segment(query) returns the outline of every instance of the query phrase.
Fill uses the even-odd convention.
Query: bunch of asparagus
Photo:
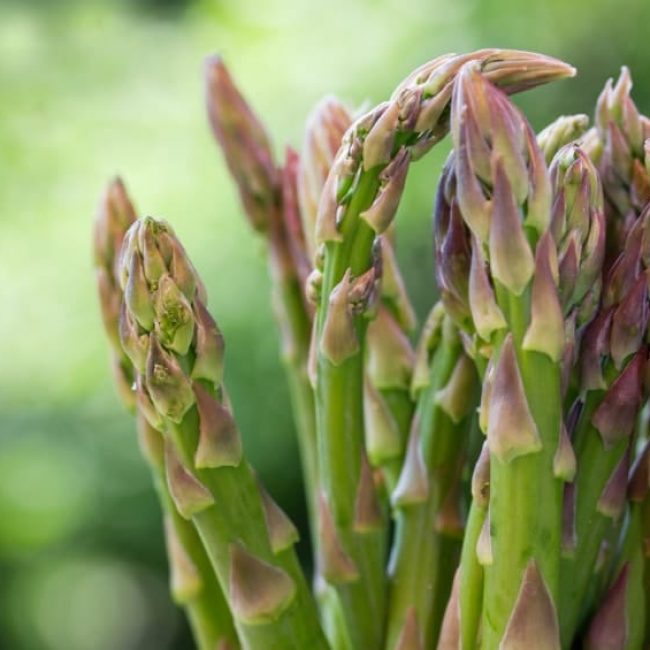
[[[223,380],[224,340],[207,308],[204,286],[169,224],[149,217],[138,219],[121,180],[111,183],[101,203],[95,230],[95,254],[100,300],[120,396],[137,418],[141,446],[153,472],[164,515],[173,596],[186,611],[200,650],[385,650],[642,649],[650,644],[650,441],[648,426],[648,283],[650,260],[650,122],[632,103],[629,71],[606,85],[597,103],[593,129],[584,114],[559,118],[537,135],[507,95],[575,74],[570,65],[535,53],[493,49],[436,58],[408,75],[387,101],[358,116],[333,97],[324,98],[308,119],[302,152],[287,149],[283,163],[275,160],[268,135],[218,57],[206,60],[207,112],[252,228],[266,241],[273,295],[304,474],[315,564],[312,591],[294,554],[297,530],[265,490],[247,461]],[[438,185],[433,221],[438,301],[416,336],[416,320],[396,258],[393,224],[410,166],[450,132],[453,146]]]

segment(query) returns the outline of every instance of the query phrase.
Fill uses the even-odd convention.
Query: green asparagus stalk
[[[650,492],[649,476],[650,442],[646,442],[642,451],[636,459],[630,473],[627,493],[629,504],[621,534],[622,542],[615,569],[615,577],[627,567],[626,593],[625,594],[627,621],[627,638],[625,647],[642,649],[646,640],[646,610],[647,606],[644,582],[645,566],[646,562],[644,544],[644,504],[647,500]]]
[[[420,363],[429,369],[426,385],[417,381],[418,404],[409,442],[409,447],[400,478],[392,496],[397,513],[396,533],[389,567],[390,589],[387,648],[398,649],[403,638],[414,627],[424,647],[433,647],[438,638],[446,605],[450,595],[462,537],[461,491],[460,486],[472,413],[477,402],[471,398],[477,391],[475,368],[463,351],[459,335],[451,320],[445,315],[438,331],[432,327],[424,328],[427,339],[418,346],[425,357]],[[431,318],[434,324],[439,318],[439,307],[433,309]]]
[[[446,134],[452,82],[459,68],[468,60],[478,60],[487,76],[512,92],[572,74],[572,68],[555,60],[526,53],[495,50],[485,50],[468,56],[443,56],[419,68],[399,86],[391,99],[358,119],[348,132],[323,190],[317,220],[317,245],[325,244],[322,283],[317,319],[318,363],[317,414],[320,472],[324,493],[323,505],[335,536],[331,543],[342,552],[338,566],[324,570],[325,577],[337,586],[344,602],[348,626],[356,647],[371,650],[381,646],[383,634],[384,589],[381,549],[385,535],[385,525],[372,535],[355,532],[355,503],[362,476],[363,456],[363,352],[365,345],[366,317],[377,277],[373,253],[375,238],[390,225],[402,192],[410,160],[421,156]]]
[[[560,647],[558,620],[559,556],[562,515],[562,477],[556,471],[556,456],[565,453],[560,434],[562,414],[561,365],[564,349],[564,320],[552,264],[557,251],[549,228],[551,219],[551,188],[543,155],[527,122],[502,93],[485,78],[474,63],[463,67],[455,83],[451,116],[455,152],[456,191],[459,211],[473,235],[471,274],[468,283],[469,304],[475,331],[493,347],[491,372],[484,377],[483,394],[487,440],[490,453],[490,507],[476,551],[486,567],[480,648]]]
[[[292,524],[262,488],[243,456],[241,440],[223,388],[223,339],[205,306],[205,290],[181,245],[168,225],[150,218],[135,222],[124,237],[120,265],[120,280],[124,295],[119,337],[137,372],[139,406],[151,425],[165,435],[165,464],[169,492],[180,514],[195,524],[232,612],[241,644],[247,650],[327,649],[315,607],[293,549],[298,534]]]
[[[170,570],[171,593],[175,601],[185,609],[199,650],[234,650],[239,647],[230,612],[203,547],[193,526],[179,515],[170,496],[165,479],[164,459],[161,434],[150,426],[138,410],[137,419],[142,451],[151,468],[156,489],[165,518],[165,532]],[[110,343],[118,391],[127,410],[136,411],[136,393],[133,389],[136,373],[129,358],[122,349],[119,333],[119,313],[123,296],[117,274],[118,256],[125,233],[136,219],[135,211],[121,179],[117,178],[110,183],[101,202],[95,224],[94,249],[98,289],[104,326]]]
[[[628,540],[633,541],[629,545],[631,551],[623,556],[630,559],[633,582],[641,581],[642,594],[634,594],[630,599],[635,609],[634,614],[630,617],[633,629],[630,635],[633,638],[640,638],[647,642],[650,638],[650,490],[650,443],[646,442],[632,469],[628,490],[628,495],[631,510]]]
[[[311,310],[304,292],[305,280],[311,269],[307,247],[309,231],[303,230],[298,202],[304,191],[299,192],[298,177],[302,168],[294,152],[289,152],[284,169],[278,169],[274,161],[269,138],[263,126],[235,85],[222,60],[217,56],[206,60],[207,109],[215,137],[221,148],[230,171],[237,185],[244,209],[253,228],[264,236],[268,245],[270,274],[272,279],[273,301],[282,338],[283,355],[297,431],[308,505],[313,531],[317,515],[318,469],[316,443],[314,398],[307,371],[311,333]],[[318,137],[336,139],[345,127],[338,124],[344,119],[342,107],[331,119],[333,123],[318,124]],[[325,150],[321,149],[318,154],[325,155]]]
[[[643,380],[647,359],[647,351],[643,342],[648,319],[647,279],[643,267],[648,254],[644,249],[645,233],[650,215],[649,209],[629,231],[625,249],[610,269],[603,290],[603,304],[594,320],[588,325],[582,338],[579,363],[583,407],[573,436],[578,469],[571,503],[573,540],[562,561],[562,575],[566,577],[561,591],[563,640],[568,643],[595,604],[587,596],[600,547],[611,525],[622,517],[632,434],[643,397]]]

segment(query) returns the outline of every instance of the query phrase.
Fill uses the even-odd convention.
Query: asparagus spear
[[[650,198],[650,157],[647,152],[647,140],[650,136],[650,120],[641,115],[630,96],[632,83],[628,68],[624,67],[616,83],[610,78],[598,99],[595,117],[596,136],[591,153],[597,162],[604,186],[608,229],[608,260],[613,262],[622,249],[628,232]]]
[[[574,437],[578,471],[575,480],[572,526],[575,533],[574,540],[562,561],[562,575],[568,577],[562,586],[562,632],[565,642],[571,639],[593,606],[593,602],[586,598],[601,544],[610,527],[622,515],[632,433],[643,395],[643,379],[648,354],[643,341],[648,318],[647,280],[643,268],[648,257],[645,245],[650,209],[630,230],[624,250],[608,272],[603,291],[603,304],[593,321],[588,325],[582,338],[579,362],[583,406]]]
[[[311,331],[311,309],[304,292],[305,281],[311,265],[306,247],[310,232],[303,230],[298,202],[304,191],[299,192],[298,177],[304,173],[295,153],[289,151],[285,167],[279,170],[274,161],[269,138],[263,126],[237,88],[221,58],[211,57],[206,60],[206,92],[208,113],[215,137],[221,148],[230,171],[237,185],[244,210],[253,228],[266,238],[269,251],[269,264],[273,290],[273,301],[282,338],[283,355],[295,419],[311,522],[315,523],[317,508],[318,465],[317,461],[314,399],[307,372]],[[330,121],[320,127],[317,137],[335,139],[345,126],[338,125],[344,118],[341,108]]]
[[[489,77],[512,92],[572,74],[572,68],[555,60],[526,53],[485,50],[468,56],[443,56],[419,68],[398,87],[391,100],[358,119],[348,132],[323,190],[317,221],[317,244],[325,243],[322,286],[317,317],[318,363],[317,407],[321,478],[325,494],[323,504],[336,537],[331,543],[341,550],[345,562],[324,572],[342,594],[350,632],[355,637],[355,647],[371,650],[380,646],[383,634],[384,593],[381,548],[385,533],[359,534],[354,529],[354,505],[362,476],[363,440],[363,372],[362,355],[365,344],[365,317],[376,276],[373,260],[373,244],[377,235],[385,231],[393,218],[403,187],[410,160],[419,158],[446,133],[452,81],[461,65],[468,60],[478,60]]]
[[[180,514],[195,524],[231,609],[242,646],[248,650],[324,649],[328,648],[317,618],[316,609],[292,547],[297,538],[296,530],[278,506],[264,493],[243,455],[240,437],[225,396],[223,384],[223,339],[205,306],[205,291],[183,248],[167,224],[148,218],[135,222],[125,236],[120,263],[120,282],[125,293],[120,324],[121,341],[137,372],[140,408],[153,426],[165,433],[165,461],[169,491]]]
[[[485,424],[490,455],[490,487],[489,512],[479,541],[482,563],[486,563],[481,648],[560,647],[558,623],[559,559],[562,495],[562,479],[555,473],[554,460],[561,449],[561,363],[564,350],[564,321],[552,265],[557,250],[549,229],[551,217],[550,183],[543,155],[525,118],[508,101],[504,94],[481,75],[475,63],[463,66],[455,83],[452,107],[452,135],[454,139],[458,208],[473,236],[471,276],[472,292],[468,290],[470,311],[476,332],[492,347],[492,370],[484,379]]]
[[[459,334],[447,315],[435,326],[440,319],[438,306],[433,312],[419,349],[425,358],[419,362],[428,369],[427,379],[417,384],[418,404],[409,442],[409,448],[398,484],[393,492],[393,502],[398,513],[395,537],[389,568],[390,590],[387,648],[397,648],[409,628],[415,628],[425,647],[433,647],[438,638],[446,604],[450,594],[462,536],[462,521],[460,497],[460,484],[473,408],[476,404],[471,395],[476,394],[476,373],[472,363],[463,352]]]
[[[156,489],[165,518],[165,531],[170,569],[170,587],[175,601],[185,609],[199,650],[234,650],[239,647],[230,612],[203,547],[193,526],[181,517],[173,504],[166,484],[161,434],[153,429],[138,410],[137,416],[139,436],[143,453],[151,468]],[[135,373],[132,363],[121,347],[119,333],[119,312],[123,297],[117,274],[118,256],[125,233],[136,219],[135,211],[121,179],[116,178],[109,185],[101,201],[95,225],[94,250],[98,289],[104,326],[110,343],[117,387],[125,407],[130,411],[136,410],[136,394],[133,389]]]

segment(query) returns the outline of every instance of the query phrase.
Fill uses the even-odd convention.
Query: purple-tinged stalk
[[[433,647],[438,639],[446,606],[450,596],[462,538],[461,480],[466,455],[469,429],[478,399],[478,383],[473,363],[464,353],[458,332],[450,318],[442,313],[440,304],[432,310],[418,346],[417,374],[412,390],[417,399],[417,407],[410,434],[407,453],[397,485],[391,494],[396,516],[396,528],[389,569],[390,581],[387,648],[397,650],[408,626],[415,626],[424,647]]]
[[[372,650],[381,647],[385,591],[381,553],[386,533],[385,524],[372,536],[360,536],[354,529],[354,506],[362,469],[364,425],[363,418],[363,355],[368,307],[366,299],[372,297],[366,288],[375,282],[373,255],[376,237],[388,228],[396,212],[410,162],[424,155],[448,131],[449,105],[453,80],[461,67],[467,60],[476,60],[489,78],[511,93],[574,74],[572,68],[556,60],[534,54],[501,50],[483,50],[469,55],[440,57],[420,67],[399,85],[392,98],[358,119],[347,132],[321,196],[316,227],[316,245],[324,244],[322,285],[317,316],[317,408],[321,479],[339,545],[357,569],[359,573],[331,577],[341,594],[354,647]]]
[[[562,450],[560,434],[562,415],[561,372],[565,338],[564,321],[555,271],[556,247],[551,234],[551,188],[546,163],[530,126],[502,92],[487,80],[475,63],[463,66],[454,86],[451,115],[455,152],[454,163],[456,208],[472,234],[472,248],[466,296],[470,320],[477,338],[492,355],[484,378],[480,420],[486,434],[490,456],[489,507],[475,551],[485,571],[481,634],[481,648],[560,647],[558,619],[559,566],[563,479],[555,471],[556,457]]]
[[[172,500],[166,483],[162,436],[145,419],[141,409],[137,407],[137,393],[134,389],[136,373],[131,361],[122,348],[119,331],[120,311],[123,295],[118,276],[119,253],[126,232],[136,219],[136,213],[122,181],[118,177],[109,184],[99,206],[94,233],[94,253],[101,310],[105,330],[111,346],[117,389],[128,411],[137,411],[137,425],[141,449],[151,469],[155,486],[165,518],[165,533],[170,572],[170,589],[175,602],[184,608],[199,650],[235,650],[239,645],[228,606],[198,535],[192,524],[181,517]]]
[[[120,323],[120,340],[137,373],[138,403],[149,424],[163,433],[165,464],[169,491],[179,513],[195,524],[231,610],[241,643],[246,650],[281,650],[309,648],[327,650],[313,601],[293,549],[298,534],[291,522],[264,491],[244,457],[241,441],[223,386],[224,341],[206,306],[205,290],[179,241],[166,223],[147,218],[134,223],[125,236],[120,259],[120,281],[124,294]]]
[[[613,262],[622,250],[628,233],[650,198],[650,155],[648,149],[650,134],[650,120],[640,114],[630,95],[632,83],[629,71],[625,66],[615,84],[610,78],[598,99],[595,114],[595,136],[592,140],[592,154],[597,163],[602,178],[606,201],[608,262]]]
[[[308,378],[308,363],[312,324],[312,309],[305,295],[305,282],[311,270],[310,235],[302,221],[300,202],[304,193],[299,179],[304,176],[304,164],[314,165],[315,152],[309,151],[307,163],[299,161],[297,154],[289,149],[284,167],[278,168],[275,162],[266,130],[236,86],[221,58],[212,57],[206,60],[206,91],[208,115],[215,137],[221,148],[231,174],[237,185],[244,210],[253,228],[264,236],[267,241],[270,273],[272,280],[273,302],[282,341],[282,354],[289,386],[307,494],[307,502],[313,531],[317,520],[318,468],[317,457],[314,394]],[[336,133],[327,132],[328,125],[321,125],[319,137],[337,138]],[[343,129],[337,123],[331,128]]]
[[[630,229],[624,250],[608,271],[604,283],[601,307],[582,335],[578,361],[580,382],[578,388],[583,405],[573,438],[577,463],[577,471],[573,488],[572,516],[568,522],[573,531],[573,541],[565,550],[562,562],[561,621],[563,643],[568,643],[593,609],[593,572],[602,544],[612,525],[619,521],[624,511],[625,495],[633,434],[645,391],[643,386],[648,354],[644,341],[648,318],[648,294],[646,268],[648,256],[646,231],[650,222],[650,209]]]

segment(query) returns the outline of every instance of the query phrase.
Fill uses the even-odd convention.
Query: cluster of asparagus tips
[[[120,393],[127,407],[137,412],[143,449],[152,467],[163,507],[173,593],[187,610],[201,649],[236,650],[375,650],[568,648],[580,638],[588,649],[641,648],[650,630],[650,451],[647,414],[650,235],[650,122],[633,104],[628,70],[601,93],[592,130],[585,115],[562,116],[537,135],[507,95],[574,74],[570,65],[533,53],[491,49],[433,59],[405,78],[388,101],[355,118],[336,98],[326,97],[309,117],[301,154],[288,148],[282,165],[275,162],[269,136],[218,56],[206,60],[207,113],[251,226],[266,240],[273,295],[299,439],[313,536],[316,600],[309,592],[294,551],[297,531],[248,466],[223,380],[224,339],[206,307],[206,290],[169,224],[150,218],[138,220],[121,182],[112,184],[103,202],[94,237],[98,287]],[[417,323],[395,255],[394,224],[410,167],[450,131],[454,146],[442,172],[433,214],[436,275],[440,298],[424,324],[415,350],[410,342]]]

